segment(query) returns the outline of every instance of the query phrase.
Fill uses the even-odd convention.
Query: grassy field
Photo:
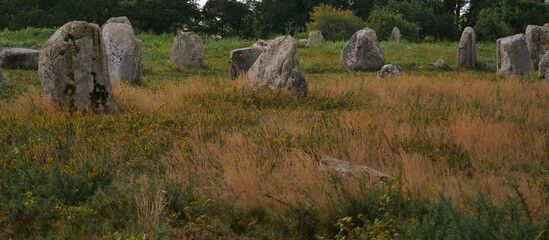
[[[206,59],[203,68],[171,68],[168,62],[173,36],[144,34],[138,36],[145,44],[143,55],[145,67],[144,85],[139,87],[121,84],[114,87],[119,112],[101,115],[59,111],[43,98],[36,71],[3,70],[14,85],[0,90],[0,239],[73,239],[416,239],[548,239],[549,231],[549,85],[531,79],[499,78],[483,66],[496,63],[494,43],[478,43],[479,70],[456,69],[457,43],[380,43],[388,62],[403,67],[404,76],[388,79],[377,79],[374,72],[357,72],[342,70],[338,63],[343,42],[330,43],[310,49],[299,48],[301,67],[309,83],[309,94],[302,98],[247,90],[244,78],[230,80],[227,63],[229,50],[251,45],[254,41],[230,39],[216,40],[205,37]],[[318,171],[318,161],[326,155],[368,166],[393,176],[395,180],[381,182],[367,177],[357,179]],[[0,47],[13,46],[39,48],[54,31],[50,29],[28,29],[16,32],[0,31]],[[429,66],[442,57],[453,69],[440,71]]]

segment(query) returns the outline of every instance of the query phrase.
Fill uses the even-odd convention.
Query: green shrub
[[[478,33],[479,39],[486,40],[495,40],[502,37],[508,36],[513,34],[513,28],[509,24],[504,21],[503,16],[497,9],[483,9],[479,15],[479,19],[475,26],[475,29]]]
[[[375,31],[377,35],[379,40],[388,40],[391,35],[393,27],[398,27],[401,33],[403,38],[412,41],[419,41],[419,32],[420,28],[415,24],[404,20],[401,14],[394,13],[390,11],[384,9],[380,9],[372,12],[366,23],[367,25]]]
[[[358,17],[354,15],[352,11],[348,10],[340,10],[328,5],[320,5],[313,8],[311,15],[311,22],[306,24],[308,32],[315,30],[318,30],[322,32],[325,39],[334,41],[341,40],[347,40],[358,30],[364,27],[363,21]]]

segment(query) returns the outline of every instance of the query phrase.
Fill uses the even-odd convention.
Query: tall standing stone
[[[523,77],[530,75],[530,60],[527,46],[525,38],[523,34],[515,34],[517,35],[510,36],[503,38],[497,39],[497,74],[501,76],[505,76],[515,74],[519,75]]]
[[[539,74],[538,72],[539,79],[547,81],[549,81],[549,49],[543,56],[539,63]]]
[[[41,51],[31,49],[21,48],[4,48],[0,50],[0,68],[9,69],[27,69],[36,70],[38,69],[39,53]]]
[[[10,82],[9,80],[0,69],[0,87],[8,86],[12,84]]]
[[[266,89],[266,88],[274,90],[284,90],[293,95],[301,95],[306,94],[307,88],[307,83],[304,76],[300,70],[296,47],[294,38],[290,36],[283,36],[277,38],[270,43],[248,71],[246,78],[248,87],[253,90]]]
[[[172,65],[177,66],[189,66],[198,67],[203,65],[204,51],[203,43],[201,38],[197,35],[193,33],[189,32],[181,32],[175,37],[171,52],[170,61]]]
[[[356,32],[344,47],[341,53],[340,63],[343,68],[357,70],[365,70],[380,69],[384,65],[385,61],[383,52],[381,51],[376,33],[371,28],[366,28]]]
[[[233,79],[237,77],[241,74],[246,74],[250,68],[251,68],[262,52],[262,48],[252,47],[247,48],[242,48],[233,50],[230,52],[229,67],[231,76]]]
[[[390,41],[394,42],[398,42],[397,43],[401,41],[401,35],[400,31],[398,27],[394,27],[392,30],[392,32],[390,37]]]
[[[102,35],[106,48],[106,52],[108,57],[108,61],[110,80],[113,84],[124,81],[134,84],[140,84],[143,73],[143,63],[141,55],[141,51],[143,44],[141,41],[136,38],[132,27],[129,21],[126,17],[110,18],[102,28]]]
[[[538,69],[538,64],[546,50],[544,45],[547,41],[547,37],[544,32],[542,27],[534,25],[528,25],[525,32],[525,37],[528,49],[531,67],[531,69]]]
[[[466,27],[462,33],[459,45],[458,46],[458,67],[475,68],[477,60],[476,49],[476,35],[474,29],[471,27]]]
[[[41,50],[39,62],[39,77],[44,90],[46,98],[54,101],[63,107],[67,107],[71,110],[104,112],[114,110],[116,106],[112,92],[111,82],[109,78],[106,51],[101,35],[101,31],[98,25],[80,21],[74,21],[66,24],[56,31],[49,39]]]
[[[308,39],[311,43],[312,45],[316,45],[323,44],[324,42],[324,38],[321,31],[315,30],[316,31],[311,31],[309,34]]]

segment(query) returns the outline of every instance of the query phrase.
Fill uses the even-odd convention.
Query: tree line
[[[458,39],[462,30],[468,25],[475,28],[480,39],[491,40],[523,31],[528,24],[544,25],[549,19],[549,3],[543,0],[260,0],[208,0],[201,9],[195,0],[0,0],[0,29],[7,28],[13,30],[29,27],[58,27],[69,21],[82,20],[101,24],[112,16],[127,16],[135,28],[141,31],[151,31],[156,33],[171,32],[182,29],[223,37],[264,38],[280,34],[296,34],[307,31],[316,26],[313,22],[322,18],[330,20],[334,27],[343,26],[348,23],[337,24],[340,18],[334,17],[334,12],[350,14],[359,20],[361,27],[370,24],[382,29],[392,28],[391,24],[397,22],[410,33],[409,40],[453,40]],[[321,9],[317,6],[328,6]]]

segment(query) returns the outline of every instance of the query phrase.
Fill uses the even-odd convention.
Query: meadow
[[[308,95],[300,98],[269,92],[250,92],[243,77],[231,80],[227,64],[229,50],[252,45],[253,40],[203,38],[206,51],[205,66],[198,68],[175,68],[168,65],[173,36],[141,33],[137,36],[145,43],[143,53],[145,72],[143,86],[117,85],[114,90],[119,109],[112,114],[72,113],[60,110],[44,99],[36,70],[3,70],[13,85],[0,90],[0,239],[396,239],[549,239],[549,85],[537,81],[535,76],[526,79],[497,77],[487,66],[496,62],[495,43],[478,43],[479,68],[475,70],[457,69],[457,42],[414,43],[380,43],[387,61],[402,67],[404,76],[379,80],[374,72],[347,71],[339,68],[339,54],[345,42],[329,42],[324,45],[299,49],[300,65],[309,83]],[[357,178],[319,171],[318,162],[326,155],[370,167],[393,176],[394,180],[379,181],[366,176]],[[39,49],[54,29],[27,29],[14,32],[6,30],[0,32],[0,47],[18,46]],[[452,69],[435,69],[430,65],[441,57]]]

